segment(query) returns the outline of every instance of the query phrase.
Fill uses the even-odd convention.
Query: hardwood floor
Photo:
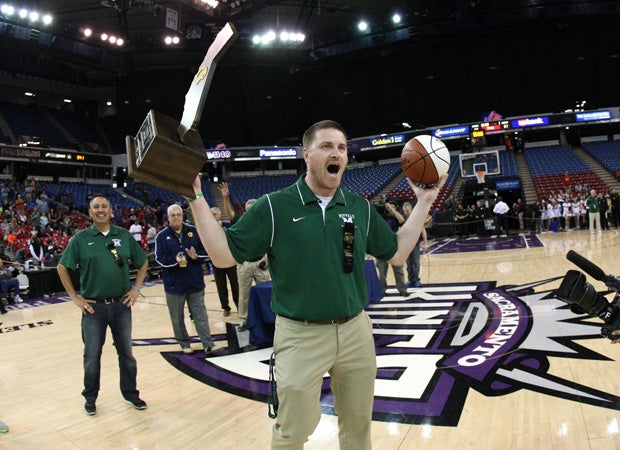
[[[618,231],[614,229],[593,236],[586,230],[537,235],[541,245],[495,251],[497,242],[484,244],[483,251],[472,251],[475,239],[435,242],[422,260],[421,278],[425,287],[406,298],[391,294],[368,309],[376,328],[379,375],[377,381],[373,449],[554,449],[620,449],[620,347],[597,335],[603,321],[576,316],[547,294],[558,286],[567,269],[579,269],[564,257],[571,248],[601,267],[604,272],[620,276]],[[118,366],[110,334],[104,348],[97,415],[88,417],[83,411],[80,312],[71,302],[53,302],[49,299],[30,300],[0,318],[0,343],[3,353],[0,368],[0,419],[9,425],[11,432],[0,436],[0,449],[268,449],[273,421],[267,417],[267,403],[242,396],[228,382],[233,370],[243,374],[267,370],[255,350],[233,355],[228,346],[237,314],[223,318],[212,277],[207,275],[206,301],[212,334],[218,339],[215,353],[205,361],[203,353],[180,358],[178,344],[165,342],[172,332],[161,283],[147,287],[133,314],[134,353],[138,363],[138,386],[149,409],[140,412],[123,403],[118,387]],[[326,413],[306,446],[310,449],[338,449],[337,417]],[[518,311],[519,326],[509,327],[509,311]],[[508,350],[508,341],[498,338],[503,332],[517,343]],[[529,290],[521,285],[554,279]],[[588,277],[588,282],[603,291],[603,284]],[[248,335],[239,334],[241,346]],[[405,325],[392,321],[408,319]],[[455,248],[442,254],[446,246]]]

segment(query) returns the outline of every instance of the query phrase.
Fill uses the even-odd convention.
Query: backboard
[[[484,152],[461,154],[459,155],[459,159],[462,178],[472,177],[476,177],[476,168],[481,168],[486,164],[486,176],[495,175],[499,175],[501,172],[499,154],[497,150],[489,150]]]

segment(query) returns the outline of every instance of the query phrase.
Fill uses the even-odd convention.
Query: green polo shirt
[[[599,202],[599,198],[596,196],[589,196],[586,200],[586,204],[589,213],[597,213],[600,211]]]
[[[364,272],[364,263],[366,252],[382,260],[389,260],[397,252],[397,239],[395,234],[366,199],[339,188],[325,210],[325,218],[317,197],[307,186],[302,176],[294,185],[262,197],[230,228],[226,230],[228,243],[234,258],[238,261],[252,260],[267,253],[273,285],[271,307],[275,313],[306,320],[327,320],[351,316],[360,312],[367,305],[367,290]],[[354,259],[352,273],[344,273],[343,223],[351,219],[354,225]]]
[[[61,257],[59,263],[72,270],[80,269],[80,287],[82,297],[90,299],[100,299],[121,296],[128,292],[131,288],[129,273],[129,259],[137,269],[142,266],[146,260],[146,256],[139,244],[126,229],[110,224],[110,229],[106,237],[92,225],[86,229],[80,231],[72,237]],[[119,267],[109,248],[109,244],[112,244],[124,262],[123,267]]]

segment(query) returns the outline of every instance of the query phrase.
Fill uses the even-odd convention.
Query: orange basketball
[[[406,143],[401,153],[401,167],[406,176],[416,185],[425,188],[430,188],[436,185],[441,177],[448,172],[450,161],[450,156],[449,151],[443,142],[437,138],[429,135],[420,135],[413,138]]]

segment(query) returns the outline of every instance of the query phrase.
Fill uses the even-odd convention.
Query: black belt
[[[116,297],[113,297],[100,299],[96,299],[96,302],[99,303],[109,304],[114,303],[118,301],[122,301],[124,299],[120,296]]]
[[[310,320],[290,317],[282,314],[277,314],[280,316],[294,321],[303,322],[311,324],[330,325],[338,325],[346,323],[355,318],[359,315],[359,313],[354,315],[336,319],[326,320]]]

